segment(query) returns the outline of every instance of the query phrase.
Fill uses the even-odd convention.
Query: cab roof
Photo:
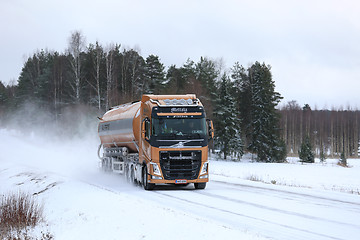
[[[148,101],[161,107],[180,106],[201,106],[199,99],[197,99],[195,94],[188,94],[184,95],[143,95],[142,100],[140,101],[144,102],[144,103]]]

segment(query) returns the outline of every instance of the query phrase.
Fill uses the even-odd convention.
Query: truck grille
[[[197,179],[199,172],[201,164],[201,151],[160,151],[160,164],[165,180],[185,179],[190,180]]]

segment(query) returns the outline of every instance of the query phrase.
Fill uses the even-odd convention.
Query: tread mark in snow
[[[190,203],[194,205],[200,206],[212,209],[230,214],[254,220],[263,222],[274,225],[280,226],[285,228],[299,231],[319,236],[331,239],[340,240],[344,240],[339,238],[338,238],[319,233],[313,232],[308,230],[290,226],[284,224],[272,222],[267,220],[254,217],[239,213],[228,211],[230,210],[222,209],[218,208],[201,203],[202,204],[193,201],[177,197],[164,193],[162,193],[155,191],[154,193],[179,200],[185,202]]]
[[[296,216],[313,220],[322,221],[338,224],[347,226],[351,226],[356,228],[360,227],[357,225],[349,224],[318,217],[311,216],[299,213],[289,211],[276,208],[269,207],[254,203],[244,201],[230,198],[225,196],[222,196],[210,193],[200,192],[195,192],[195,193],[211,197],[225,200],[233,202],[238,203],[249,205],[255,207],[277,212],[283,213],[288,215],[292,215]]]
[[[284,190],[276,189],[272,189],[256,186],[251,186],[244,184],[230,183],[222,181],[214,180],[211,181],[227,185],[239,186],[241,187],[250,188],[259,189],[267,191],[280,192],[304,197],[308,197],[316,199],[325,200],[334,202],[339,203],[349,204],[353,205],[360,206],[360,203],[353,202],[340,200],[336,199],[327,198],[319,196],[309,195],[311,194],[299,193]],[[235,189],[240,191],[243,189]]]

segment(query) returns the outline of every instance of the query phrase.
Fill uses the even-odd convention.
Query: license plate
[[[177,179],[176,181],[175,179],[175,184],[186,184],[187,182],[187,180],[185,179]]]

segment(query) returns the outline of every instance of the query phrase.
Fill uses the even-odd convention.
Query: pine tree
[[[251,87],[250,78],[247,73],[246,69],[237,62],[231,70],[231,77],[234,82],[234,93],[236,104],[236,111],[241,122],[241,130],[244,136],[245,136],[244,140],[246,141],[244,143],[247,147],[251,141],[251,134],[252,130],[251,126],[252,120],[252,106],[251,102],[252,98],[252,91]]]
[[[145,73],[145,79],[144,77],[145,82],[143,84],[143,92],[145,93],[158,94],[163,91],[162,90],[164,86],[165,77],[164,66],[160,61],[159,57],[154,55],[150,55],[146,58]]]
[[[39,106],[44,106],[48,105],[48,102],[51,102],[53,98],[52,93],[52,88],[50,79],[52,75],[53,58],[51,53],[41,50],[28,59],[25,64],[19,77],[17,99],[17,104],[21,105],[22,103],[31,101],[33,103],[39,104]]]
[[[312,146],[310,141],[310,137],[307,135],[303,140],[301,147],[299,151],[299,157],[302,163],[303,162],[310,163],[314,163],[314,153],[312,149]]]
[[[216,65],[215,62],[206,58],[201,57],[199,62],[195,65],[195,74],[197,79],[202,83],[203,87],[207,89],[210,93],[209,92],[209,97],[212,97],[216,95],[215,92],[216,88],[215,83],[219,75],[219,71],[216,69]]]
[[[287,153],[287,147],[285,141],[283,139],[279,139],[278,143],[273,149],[273,153],[272,153],[274,157],[273,158],[275,162],[284,162],[286,161]]]
[[[342,151],[340,159],[338,164],[341,166],[345,167],[349,166],[347,164],[347,160],[345,154],[345,153],[346,152]]]
[[[214,123],[216,130],[216,134],[215,143],[220,150],[224,157],[225,160],[229,155],[234,154],[238,157],[241,157],[243,154],[243,146],[241,136],[240,127],[240,123],[235,110],[235,101],[231,94],[231,83],[228,76],[225,73],[221,79],[220,87],[218,92],[217,105],[214,111]]]
[[[280,115],[275,108],[282,98],[279,93],[275,92],[275,86],[270,70],[270,66],[257,62],[248,69],[250,83],[249,94],[251,97],[251,120],[250,124],[251,134],[249,147],[249,150],[257,154],[257,158],[259,161],[270,162],[280,162],[285,160],[278,158],[284,156],[278,151],[284,152],[280,137],[279,125]]]
[[[193,92],[193,86],[196,79],[194,62],[192,60],[188,59],[187,61],[182,67],[178,68],[174,65],[171,65],[167,72],[166,78],[165,82],[166,82],[164,90],[165,95],[166,94],[186,94],[190,92]]]
[[[166,76],[166,82],[164,90],[165,95],[166,94],[178,94],[183,93],[184,88],[186,85],[185,80],[183,77],[182,70],[178,68],[174,65],[171,65],[168,70]]]
[[[216,85],[216,81],[218,78],[220,73],[216,66],[216,63],[210,59],[201,57],[199,62],[195,66],[195,74],[197,82],[197,85],[193,86],[192,90],[201,101],[205,108],[207,112],[207,116],[212,119],[213,106],[217,105],[216,104],[216,95],[217,90]]]
[[[6,88],[2,82],[0,80],[0,107],[4,106],[8,100],[8,97],[6,92]]]
[[[191,59],[187,59],[186,63],[184,63],[182,67],[181,67],[184,79],[186,79],[186,83],[187,82],[191,81],[192,78],[195,78],[195,63]]]

